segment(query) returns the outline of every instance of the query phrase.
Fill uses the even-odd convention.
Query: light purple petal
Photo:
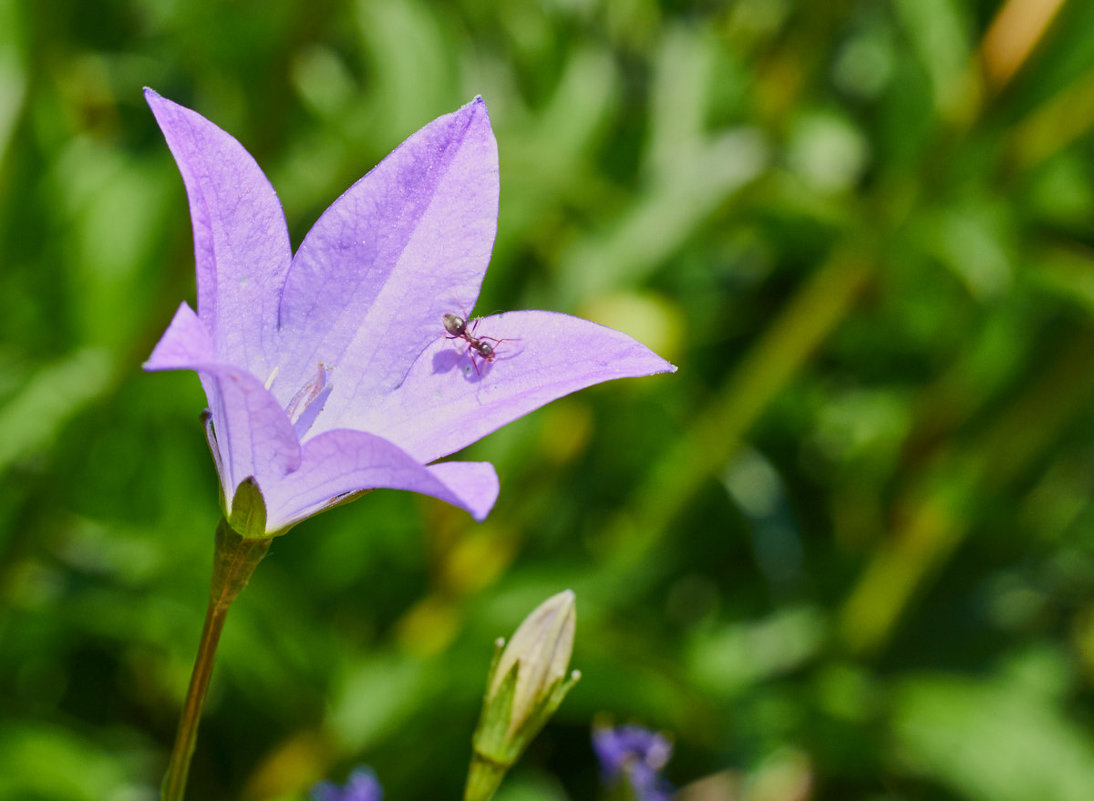
[[[190,307],[183,303],[144,367],[149,370],[190,369],[199,373],[209,403],[219,460],[218,468],[226,498],[230,500],[240,481],[250,476],[255,477],[264,493],[286,473],[296,468],[300,462],[300,446],[288,417],[272,394],[253,376],[238,367],[216,363],[212,345],[202,323]]]
[[[223,463],[229,475],[222,478],[226,496],[230,501],[239,483],[247,477],[255,477],[268,505],[277,501],[271,494],[285,474],[296,469],[301,460],[301,448],[289,419],[275,398],[254,376],[233,366],[212,364],[194,366],[201,375],[210,403],[215,435]]]
[[[449,463],[427,467],[392,443],[380,437],[358,431],[336,430],[317,435],[305,444],[299,469],[287,475],[268,493],[267,530],[276,531],[312,515],[340,499],[343,495],[365,489],[382,488],[407,490],[433,496],[466,510],[479,521],[486,517],[498,494],[498,479],[491,464],[485,463]]]
[[[495,239],[498,209],[497,149],[484,102],[479,98],[458,111],[441,117],[418,131],[331,205],[307,235],[295,257],[287,279],[280,311],[281,334],[288,349],[272,389],[284,404],[310,378],[320,364],[332,370],[333,391],[312,432],[341,428],[348,407],[367,404],[399,383],[413,361],[436,335],[442,313],[470,309],[476,300]]]
[[[441,338],[432,343],[415,362],[402,385],[375,406],[360,408],[350,423],[354,428],[379,432],[425,463],[458,450],[511,421],[559,397],[603,381],[675,371],[675,367],[626,334],[582,319],[546,311],[519,311],[483,318],[475,329],[475,336],[502,340],[495,345],[497,359],[487,363],[469,353],[465,341]]]
[[[184,302],[180,305],[167,329],[143,366],[147,371],[190,369],[192,364],[212,362],[216,360],[215,348],[208,332],[189,305]]]
[[[448,461],[427,465],[426,469],[436,478],[449,487],[462,499],[457,505],[469,512],[474,519],[480,522],[486,518],[496,501],[499,491],[499,479],[492,463],[482,462]]]
[[[264,379],[274,367],[278,341],[276,325],[281,288],[292,255],[283,211],[275,191],[251,156],[237,140],[195,112],[145,89],[145,96],[175,158],[186,187],[194,230],[199,317],[213,338],[219,361],[241,367]]]

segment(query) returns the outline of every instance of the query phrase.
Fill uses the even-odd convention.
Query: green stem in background
[[[194,752],[199,722],[213,667],[216,650],[228,611],[232,603],[246,585],[258,564],[268,551],[271,538],[244,538],[223,518],[217,528],[213,571],[208,609],[200,642],[175,741],[161,789],[161,801],[183,801],[191,758]]]
[[[1094,361],[1094,332],[1085,325],[1069,332],[1068,345],[1053,358],[1038,377],[1028,379],[1021,393],[980,435],[965,446],[942,453],[899,497],[895,504],[901,524],[880,544],[840,611],[840,628],[845,642],[858,654],[873,654],[887,642],[902,615],[924,583],[939,570],[968,533],[971,507],[1004,490],[1047,451],[1065,426],[1084,409],[1094,391],[1094,372],[1077,367]]]
[[[696,416],[690,428],[662,458],[656,461],[626,510],[608,525],[605,537],[614,544],[611,561],[596,572],[591,586],[581,588],[594,596],[608,592],[617,601],[635,591],[634,571],[647,562],[646,558],[706,478],[724,469],[740,446],[748,430],[846,316],[876,267],[877,253],[872,237],[863,235],[836,248],[830,256],[802,286],[718,390],[712,403]]]

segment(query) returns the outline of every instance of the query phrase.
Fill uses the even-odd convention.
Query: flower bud
[[[518,666],[508,730],[511,736],[531,717],[537,706],[548,698],[555,686],[565,678],[572,652],[576,622],[575,597],[571,590],[565,590],[546,600],[523,621],[503,650],[492,677],[487,693],[487,702],[498,694],[499,687],[514,666]]]
[[[512,765],[554,712],[580,675],[576,670],[567,675],[573,644],[576,619],[574,592],[566,590],[546,600],[524,620],[508,643],[499,639],[488,679],[481,717],[474,736],[474,753],[464,801],[485,801],[492,796],[508,768]]]

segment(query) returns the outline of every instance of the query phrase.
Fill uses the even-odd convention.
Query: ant
[[[475,331],[481,318],[476,318],[469,323],[465,318],[453,313],[445,313],[442,318],[442,322],[447,334],[446,339],[464,339],[468,344],[468,351],[477,374],[482,375],[474,355],[476,355],[485,362],[493,362],[497,355],[496,346],[506,340],[489,337],[475,337]]]

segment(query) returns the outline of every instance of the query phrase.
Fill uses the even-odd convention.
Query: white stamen
[[[307,409],[309,405],[319,397],[327,387],[327,378],[332,369],[327,367],[321,360],[318,364],[316,377],[302,386],[289,402],[286,408],[286,413],[294,424]]]

